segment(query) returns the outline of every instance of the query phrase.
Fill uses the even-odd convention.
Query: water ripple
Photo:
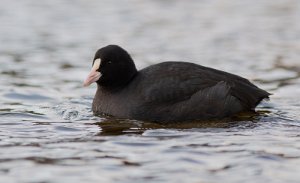
[[[300,105],[298,100],[300,93],[300,80],[299,53],[300,8],[298,0],[284,0],[262,1],[257,0],[205,1],[134,1],[121,0],[117,3],[108,0],[96,1],[76,0],[71,3],[65,0],[40,1],[28,0],[24,1],[4,0],[0,9],[1,28],[0,33],[0,62],[0,172],[1,182],[23,183],[34,182],[100,182],[119,183],[150,182],[246,182],[299,182],[300,156]],[[137,67],[141,68],[165,60],[176,60],[189,61],[234,73],[248,78],[260,87],[273,93],[270,101],[263,102],[258,108],[257,114],[242,114],[231,119],[185,123],[163,124],[93,116],[91,109],[92,100],[96,87],[82,88],[82,82],[89,70],[94,51],[108,44],[118,44],[129,50],[136,62]]]

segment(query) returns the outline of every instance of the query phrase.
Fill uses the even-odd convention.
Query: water
[[[85,0],[66,1],[60,0],[43,1],[27,0],[1,0],[0,13],[0,64],[0,180],[7,183],[14,182],[34,183],[81,182],[192,182],[300,182],[300,107],[299,103],[300,89],[300,41],[300,2],[296,0],[244,0],[218,1],[199,0],[183,1],[177,0],[133,1]],[[108,119],[92,116],[91,103],[96,87],[82,88],[82,82],[90,70],[93,54],[97,49],[108,44],[119,44],[131,53],[139,69],[164,60],[185,60],[235,73],[248,78],[256,84],[272,93],[271,101],[262,103],[258,108],[260,115],[228,121],[217,121],[197,123],[165,125],[134,121]]]

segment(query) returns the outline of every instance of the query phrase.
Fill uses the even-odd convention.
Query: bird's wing
[[[183,68],[185,67],[177,67],[173,64],[172,66],[165,68],[164,72],[159,72],[147,73],[147,80],[148,81],[144,82],[145,86],[141,86],[143,89],[142,94],[144,102],[151,103],[174,103],[185,100],[189,98],[194,94],[199,91],[213,86],[222,80],[215,78],[207,77],[205,72],[201,72],[202,70],[198,68],[189,67]],[[185,72],[181,72],[186,68]],[[151,75],[156,76],[151,78]],[[156,74],[159,73],[159,75]]]
[[[228,95],[233,96],[239,100],[246,110],[254,109],[254,108],[262,99],[267,98],[270,94],[267,92],[258,88],[246,79],[236,75],[214,69],[189,63],[178,63],[174,62],[171,64],[165,62],[141,72],[146,78],[143,83],[146,85],[141,85],[141,95],[146,103],[154,103],[158,104],[174,103],[186,100],[193,96],[196,92],[210,88],[216,85],[220,82],[225,82],[229,86]]]

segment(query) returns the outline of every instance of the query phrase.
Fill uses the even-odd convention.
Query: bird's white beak
[[[101,73],[97,71],[99,68],[101,61],[101,59],[96,59],[94,62],[93,66],[91,70],[91,71],[86,79],[83,84],[84,87],[86,87],[90,85],[94,82],[98,81],[100,79],[101,75]]]

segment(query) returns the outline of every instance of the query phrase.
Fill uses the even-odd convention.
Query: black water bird
[[[119,46],[115,45],[109,45],[98,50],[95,55],[91,72],[85,81],[83,86],[87,86],[96,81],[98,87],[93,102],[92,108],[95,115],[107,115],[121,118],[160,122],[171,122],[201,120],[219,119],[232,116],[241,112],[254,111],[256,106],[264,99],[269,98],[269,93],[257,87],[246,79],[239,76],[222,71],[192,63],[171,61],[155,64],[138,71],[131,56],[123,49]]]

